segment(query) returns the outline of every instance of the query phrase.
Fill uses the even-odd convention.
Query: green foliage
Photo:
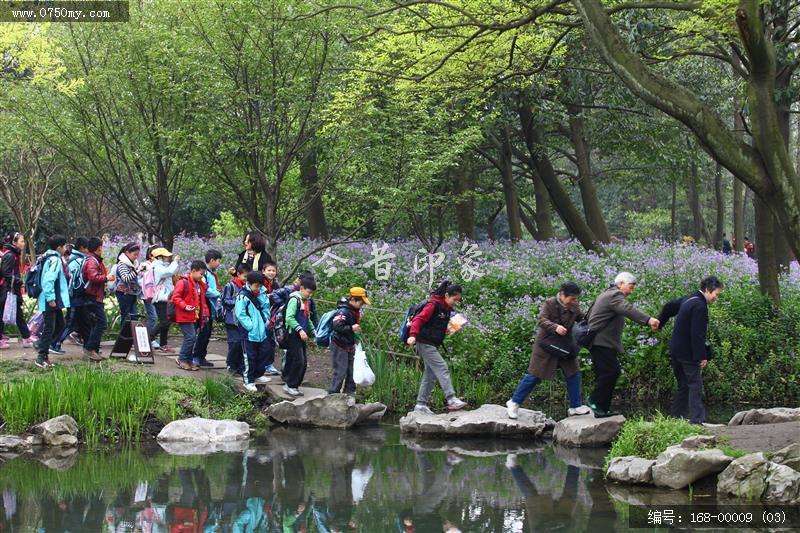
[[[23,375],[0,384],[0,414],[7,431],[20,432],[51,417],[67,414],[75,419],[86,442],[94,446],[102,441],[138,442],[142,433],[142,425],[153,416],[162,423],[189,416],[201,416],[211,418],[245,419],[252,414],[253,405],[248,397],[238,394],[230,378],[198,380],[180,377],[164,377],[144,372],[81,365],[55,369],[45,374]]]
[[[221,212],[217,218],[213,222],[211,227],[213,232],[218,238],[229,239],[240,238],[249,231],[249,227],[246,221],[237,217],[229,211],[226,210]]]
[[[606,461],[617,457],[630,456],[636,456],[648,459],[654,459],[669,446],[680,444],[685,438],[693,435],[704,434],[703,428],[692,424],[685,420],[666,417],[658,413],[650,422],[642,417],[628,420],[612,444]]]
[[[627,220],[629,225],[628,238],[639,240],[649,238],[653,236],[669,236],[671,221],[671,215],[669,211],[665,209],[652,209],[645,212],[636,212],[632,211],[627,213]]]

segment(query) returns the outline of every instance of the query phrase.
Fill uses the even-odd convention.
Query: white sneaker
[[[414,413],[415,412],[427,415],[435,415],[435,413],[426,405],[420,404],[416,404],[414,409]]]
[[[518,458],[516,454],[511,453],[507,455],[505,464],[508,469],[510,469],[514,468],[518,466]]]
[[[255,379],[255,383],[258,384],[263,384],[268,383],[271,381],[270,378],[267,377],[262,375],[262,376],[259,377]]]
[[[456,397],[451,397],[447,402],[447,409],[452,411],[457,410],[463,409],[467,404],[463,401]]]
[[[518,417],[519,404],[518,404],[512,400],[509,400],[506,402],[508,418],[513,419],[517,419]]]
[[[256,393],[259,391],[254,383],[249,383],[251,384],[245,384],[244,387],[246,390],[252,393]]]
[[[299,392],[296,388],[292,388],[285,384],[284,383],[283,390],[283,391],[291,396],[297,397],[301,395],[300,390]]]
[[[592,412],[590,408],[585,405],[583,405],[576,408],[572,408],[568,409],[568,416],[576,416],[587,415]]]

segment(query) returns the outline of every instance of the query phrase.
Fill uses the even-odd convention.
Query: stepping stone
[[[227,361],[227,357],[222,355],[216,354],[207,354],[206,358],[208,361],[215,362],[225,362]]]
[[[265,393],[269,395],[274,401],[288,401],[305,400],[327,396],[327,391],[316,388],[301,386],[299,389],[304,395],[300,397],[295,397],[288,394],[283,390],[283,384],[279,376],[272,376],[270,382],[264,385]]]
[[[354,398],[346,394],[331,394],[327,395],[308,398],[304,397],[290,401],[284,401],[271,405],[266,412],[271,419],[283,424],[326,428],[347,429],[356,425],[379,422],[386,410],[386,406],[380,403],[358,404]]]
[[[486,404],[474,410],[466,410],[430,415],[411,411],[399,421],[402,433],[412,433],[429,437],[448,437],[452,436],[467,437],[517,437],[538,438],[554,427],[555,422],[542,412],[525,409],[520,409],[518,419],[508,419],[506,407],[494,404]]]
[[[736,413],[728,423],[729,426],[783,423],[800,421],[800,408],[775,407],[766,409],[753,409]]]
[[[554,441],[565,446],[584,447],[597,447],[609,445],[621,429],[625,421],[625,417],[621,415],[604,418],[595,418],[593,414],[569,417],[561,420],[555,427],[553,434]]]

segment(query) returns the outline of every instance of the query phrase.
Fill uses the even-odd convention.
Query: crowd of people
[[[107,326],[105,299],[107,291],[117,297],[122,323],[145,316],[153,351],[177,355],[177,367],[189,372],[215,366],[206,357],[214,322],[224,323],[228,348],[226,363],[228,371],[242,376],[244,389],[251,392],[281,374],[284,392],[297,398],[308,366],[307,349],[321,326],[313,295],[318,286],[312,272],[302,270],[288,287],[280,287],[277,264],[265,249],[265,240],[255,231],[244,236],[244,248],[227,272],[229,280],[221,283],[219,269],[224,257],[218,250],[208,249],[203,260],[193,260],[186,273],[177,273],[179,257],[159,244],[146,248],[143,258],[138,242],[122,246],[111,269],[106,268],[102,239],[78,237],[71,246],[63,235],[54,235],[47,241],[47,251],[39,257],[26,276],[22,258],[26,240],[18,232],[7,236],[3,250],[0,308],[4,308],[9,295],[16,297],[16,322],[24,346],[36,347],[38,368],[52,367],[49,355],[65,353],[61,345],[68,337],[83,345],[84,356],[93,361],[105,360],[99,344]],[[709,304],[717,300],[723,284],[714,276],[702,280],[697,293],[666,304],[658,318],[644,313],[627,300],[638,284],[635,275],[622,271],[584,314],[578,304],[581,288],[574,282],[563,283],[558,294],[541,304],[529,368],[507,404],[508,417],[517,419],[520,406],[542,380],[553,379],[559,367],[566,378],[570,416],[593,414],[597,418],[617,415],[610,405],[621,370],[619,361],[626,318],[659,331],[672,317],[676,318],[669,347],[678,388],[671,413],[701,424],[706,419],[702,399],[702,372],[712,355],[706,336]],[[433,415],[429,402],[437,381],[445,394],[447,411],[463,409],[467,404],[456,395],[446,361],[439,352],[464,289],[445,280],[431,293],[429,299],[408,311],[406,333],[400,337],[414,349],[425,366],[414,411]],[[361,338],[361,310],[371,302],[364,287],[352,287],[337,303],[330,315],[329,340],[319,344],[329,346],[333,370],[329,392],[355,393],[354,355]],[[595,385],[586,406],[583,401],[578,352],[581,347],[589,348]],[[38,299],[41,326],[38,338],[32,335],[22,313],[22,288]],[[169,345],[169,330],[174,322],[184,337],[178,350]],[[275,366],[277,350],[286,350],[280,370]],[[572,331],[581,324],[584,340],[577,340]],[[9,347],[6,337],[2,337],[0,349]],[[140,300],[146,313],[137,314]]]

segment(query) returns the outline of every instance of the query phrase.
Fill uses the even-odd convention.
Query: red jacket
[[[194,323],[199,321],[203,324],[209,319],[210,313],[205,295],[207,287],[205,282],[202,279],[196,282],[188,275],[183,275],[179,279],[175,286],[172,296],[172,300],[175,306],[176,323]],[[186,306],[194,306],[195,310],[187,311]]]
[[[432,295],[429,301],[417,315],[413,320],[411,326],[409,333],[409,337],[417,337],[424,326],[433,318],[436,307],[430,303],[435,302],[441,304],[448,313],[451,311],[451,307],[446,304],[444,297]]]
[[[94,297],[96,301],[102,303],[104,298],[105,286],[107,282],[107,271],[102,259],[91,253],[89,253],[84,261],[82,269],[83,277],[89,283],[84,291],[86,295]]]

